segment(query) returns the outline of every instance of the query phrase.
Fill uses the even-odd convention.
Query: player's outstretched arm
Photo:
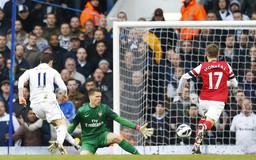
[[[120,116],[117,116],[114,120],[124,126],[134,129],[138,130],[143,136],[143,137],[147,139],[147,138],[152,136],[153,134],[154,129],[152,128],[147,128],[147,123],[145,123],[145,124],[141,126],[137,125],[134,123]]]

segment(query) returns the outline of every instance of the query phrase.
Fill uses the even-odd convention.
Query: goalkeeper
[[[85,104],[84,106],[80,107],[76,115],[71,124],[68,128],[68,132],[71,134],[79,123],[81,124],[82,132],[82,145],[80,155],[87,155],[96,153],[98,148],[106,147],[114,143],[116,143],[122,148],[126,151],[132,154],[140,154],[137,149],[124,139],[118,135],[114,133],[108,131],[106,126],[107,118],[114,120],[124,126],[138,130],[146,139],[153,134],[153,128],[146,128],[147,124],[145,124],[142,126],[137,125],[130,121],[124,118],[119,116],[108,106],[104,104],[101,104],[101,100],[102,96],[101,90],[97,89],[93,89],[88,92],[90,102]]]

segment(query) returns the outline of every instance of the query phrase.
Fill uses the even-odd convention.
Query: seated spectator
[[[216,13],[212,10],[211,10],[207,12],[207,20],[210,21],[216,21],[217,20],[217,16]]]
[[[85,103],[84,94],[81,93],[78,89],[78,84],[76,80],[74,79],[69,79],[67,82],[68,96],[70,101],[72,101],[75,106],[75,109],[76,111]]]
[[[176,91],[178,86],[179,80],[184,73],[184,69],[181,67],[176,67],[174,70],[174,74],[169,78],[171,78],[168,84],[167,89],[167,95],[169,99],[170,97],[170,101],[172,101],[176,94]]]
[[[69,72],[71,77],[80,82],[78,83],[82,85],[83,85],[85,81],[85,79],[84,75],[80,74],[82,73],[77,72],[76,67],[76,63],[74,59],[72,58],[67,58],[65,65],[65,70],[66,68]]]
[[[241,11],[247,15],[252,18],[253,17],[253,13],[255,12],[256,5],[256,1],[252,0],[242,0],[242,1],[240,0],[241,4],[242,4],[241,9]]]
[[[28,128],[29,128],[31,124],[35,123],[38,119],[35,114],[32,110],[33,109],[29,109],[27,113],[27,123],[24,123],[24,121],[22,117],[19,118],[20,123],[21,121],[21,125],[18,129],[13,135],[13,139],[15,142],[20,139],[22,140],[21,146],[41,146],[41,127],[38,127],[38,128],[32,131],[29,130]],[[42,120],[39,121],[41,121],[41,125],[42,127]],[[26,124],[27,128],[25,126]]]
[[[59,27],[58,29],[57,24],[56,15],[52,13],[48,13],[46,16],[46,25],[43,30],[43,38],[48,39],[50,39],[50,35],[55,34],[59,35],[60,34]]]
[[[154,55],[157,65],[160,62],[161,58],[165,58],[165,52],[166,52],[171,48],[175,50],[176,46],[177,40],[178,39],[174,29],[172,28],[153,28],[155,29],[150,29],[150,31],[145,33],[142,38],[143,38],[143,41],[147,42],[147,43],[154,53]],[[164,14],[163,10],[160,8],[158,8],[154,10],[154,13],[152,18],[151,21],[165,21]],[[153,43],[151,42],[152,40],[153,42]]]
[[[111,38],[110,31],[107,27],[107,20],[105,16],[101,16],[99,23],[98,29],[104,30],[103,31],[104,35],[107,41],[111,41]]]
[[[67,53],[64,58],[66,60],[68,58],[74,58],[72,59],[77,60],[77,56],[76,55],[78,50],[81,46],[81,42],[79,38],[80,37],[75,36],[71,36],[73,37],[70,37],[70,46],[71,48]]]
[[[232,14],[229,10],[229,0],[216,0],[216,4],[214,9],[216,14],[217,20],[221,20],[224,21],[226,20],[228,16]]]
[[[89,102],[89,98],[88,93],[91,89],[96,88],[96,81],[95,83],[94,78],[91,77],[91,78],[86,79],[86,81],[82,88],[81,87],[81,91],[85,96],[85,102],[88,103]]]
[[[230,129],[231,132],[235,132],[235,135],[236,145],[240,145],[246,147],[246,146],[249,147],[253,145],[255,145],[256,141],[255,139],[256,117],[252,110],[252,103],[249,98],[245,98],[243,101],[242,105],[242,109],[241,113],[235,116],[232,122]]]
[[[230,118],[230,121],[232,121],[235,115],[239,114],[241,112],[242,106],[243,101],[245,97],[244,91],[242,89],[238,89],[240,90],[237,90],[235,94],[235,98],[230,100],[232,101],[230,102],[228,107],[230,107],[227,110],[229,118]]]
[[[32,68],[39,64],[40,62],[40,57],[41,53],[39,49],[37,48],[36,44],[37,40],[37,36],[35,34],[31,33],[30,33],[28,37],[28,43],[25,48],[25,52],[24,57],[29,63],[30,67]]]
[[[243,89],[246,97],[250,97],[251,101],[254,103],[256,103],[256,94],[255,92],[256,84],[255,71],[253,71],[249,69],[250,70],[246,70],[245,73],[245,78],[243,82],[244,83],[240,83],[239,86],[241,86]]]
[[[48,41],[44,38],[42,37],[43,33],[43,27],[41,25],[37,24],[33,27],[33,31],[32,32],[37,36],[37,40],[36,45],[40,51],[43,51],[43,48],[48,45]],[[27,38],[24,42],[24,44],[27,44],[28,43],[28,39]]]
[[[9,78],[9,69],[7,68],[5,58],[1,52],[0,50],[0,83],[4,80]]]
[[[235,36],[236,35],[227,35],[225,43],[225,48],[221,49],[219,55],[220,53],[220,55],[219,59],[222,60],[227,61],[232,67],[235,74],[236,75],[238,75],[238,63],[236,62],[239,62],[238,55],[238,51],[235,47],[235,41],[236,43]]]
[[[24,30],[22,24],[20,20],[16,20],[15,23],[15,43],[18,44],[23,44],[26,38],[27,39],[28,37],[28,33],[25,31]]]
[[[106,41],[99,40],[101,41],[97,41],[96,44],[96,50],[97,51],[93,52],[91,59],[92,64],[94,65],[93,68],[94,66],[93,70],[95,70],[98,66],[99,62],[103,59],[107,59],[108,60],[110,64],[112,64],[112,60],[113,56],[112,53],[111,53],[107,50],[107,46],[105,42]],[[110,69],[112,67],[111,65]]]
[[[114,86],[109,86],[109,82],[108,84],[104,79],[104,75],[105,76],[103,71],[99,68],[97,68],[94,72],[92,76],[93,77],[96,84],[96,88],[101,89],[102,93],[102,103],[106,104],[111,107],[113,107],[113,89],[112,87]]]
[[[7,34],[7,32],[11,27],[11,23],[8,18],[5,18],[5,14],[3,8],[0,7],[0,25],[1,23],[0,28],[0,34],[5,35]]]
[[[60,31],[61,33],[58,38],[59,38],[59,42],[60,46],[61,47],[69,51],[72,49],[71,46],[70,40],[71,34],[71,28],[69,24],[67,23],[62,23],[60,27]]]
[[[0,33],[0,54],[1,52],[3,56],[5,61],[6,62],[9,57],[10,59],[10,50],[7,46],[7,40],[5,35],[1,35]]]
[[[110,63],[107,61],[109,60],[103,59],[99,62],[98,67],[99,68],[103,71],[104,75],[104,83],[105,81],[107,85],[111,87],[109,88],[113,88],[113,72],[110,68]]]
[[[62,69],[60,74],[62,79],[67,86],[67,84],[68,80],[71,79],[70,73],[67,69],[63,69],[63,71]]]
[[[52,49],[53,61],[53,68],[57,70],[59,73],[63,69],[65,65],[65,60],[67,59],[65,59],[67,55],[67,50],[63,49],[65,48],[60,47],[59,42],[58,35],[56,34],[51,34],[50,37],[49,44]]]
[[[241,3],[237,0],[231,0],[229,7],[229,11],[230,10],[232,14],[227,17],[226,20],[235,20],[235,16],[236,17],[234,13],[236,13],[236,11],[239,11],[241,14],[241,20],[250,20],[250,18],[246,15],[241,12]]]
[[[18,5],[17,20],[19,20],[22,24],[24,30],[28,33],[30,33],[31,32],[36,21],[35,21],[34,17],[31,13],[27,5]]]
[[[94,21],[93,21],[90,19],[86,21],[84,25],[83,25],[86,30],[84,36],[84,45],[83,47],[87,48],[89,46],[93,44],[94,37],[95,25]]]
[[[199,55],[197,51],[193,46],[192,41],[188,40],[185,40],[181,42],[180,49],[180,56],[181,58],[184,62],[188,61],[192,63],[185,63],[184,66],[185,72],[188,72],[191,68],[195,68],[195,67],[200,64],[199,63],[198,61],[195,61],[195,59],[199,59],[198,56]]]
[[[28,69],[30,69],[30,66],[27,60],[24,58],[25,48],[23,45],[19,44],[18,43],[15,47],[15,61],[17,66],[16,67],[15,80],[19,80],[17,79]]]
[[[9,79],[7,79],[3,81],[0,84],[0,89],[1,87],[0,94],[0,101],[2,101],[3,102],[6,109],[6,113],[9,113],[9,108],[10,92],[10,83]],[[15,100],[17,95],[14,92],[13,95],[13,100]]]
[[[9,120],[10,115],[7,113],[6,112],[6,108],[4,102],[0,101],[0,124],[1,128],[0,133],[0,146],[8,146],[9,129],[9,124],[10,118]],[[14,134],[18,129],[20,126],[20,125],[16,117],[13,114],[12,118],[13,132]],[[15,146],[20,146],[21,141],[16,141]]]
[[[89,78],[87,77],[93,73],[93,65],[88,59],[88,54],[86,49],[82,47],[78,49],[77,52],[76,56],[77,56],[76,66],[76,70],[83,75],[84,75],[85,78]]]
[[[75,17],[71,17],[69,25],[70,25],[71,29],[71,36],[78,36],[79,33],[81,33],[81,28],[82,30],[81,26],[80,21],[78,17],[74,16]]]
[[[256,20],[256,11],[255,11],[251,13],[251,18],[249,19],[253,20]]]
[[[150,145],[156,146],[157,145],[167,145],[174,144],[174,136],[172,130],[174,130],[175,129],[171,127],[171,124],[175,124],[175,122],[172,122],[168,113],[168,112],[165,111],[165,108],[163,104],[162,103],[158,103],[155,108],[156,112],[150,116],[148,120],[150,123],[149,122],[149,127],[155,128],[154,133],[150,139]]]

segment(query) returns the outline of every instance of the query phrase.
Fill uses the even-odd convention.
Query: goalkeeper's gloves
[[[56,141],[49,141],[50,145],[51,144],[48,148],[47,147],[48,151],[52,152],[56,152],[56,151],[58,147],[58,143],[57,145]]]
[[[152,128],[147,128],[148,123],[143,124],[145,125],[139,126],[137,124],[136,129],[137,130],[142,134],[145,139],[147,139],[147,138],[152,136],[154,131],[154,129]]]

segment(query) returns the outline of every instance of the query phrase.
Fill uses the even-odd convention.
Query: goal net
[[[124,129],[115,123],[114,128],[115,132],[123,134],[134,140],[136,146],[160,146],[173,145],[177,146],[186,145],[192,145],[194,141],[196,126],[201,116],[197,104],[197,100],[202,84],[200,78],[190,80],[186,85],[183,91],[182,100],[175,103],[172,102],[175,95],[179,79],[182,75],[206,60],[204,55],[206,45],[213,43],[218,45],[220,49],[220,54],[219,59],[227,61],[232,67],[236,75],[239,82],[239,90],[229,90],[229,100],[222,115],[211,131],[208,131],[203,142],[204,145],[231,145],[236,144],[236,137],[235,133],[230,131],[233,118],[241,112],[241,100],[245,96],[251,99],[254,106],[255,104],[255,77],[256,52],[255,43],[256,35],[255,22],[225,22],[206,21],[202,22],[114,22],[114,110],[124,117],[136,123],[141,125],[147,122],[149,127],[153,127],[155,132],[151,139],[146,140],[136,131]],[[191,137],[182,139],[176,136],[176,128],[183,123],[190,125],[193,131]],[[180,35],[178,31],[186,28],[197,33],[193,36],[187,35]],[[190,39],[184,39],[185,36]]]

